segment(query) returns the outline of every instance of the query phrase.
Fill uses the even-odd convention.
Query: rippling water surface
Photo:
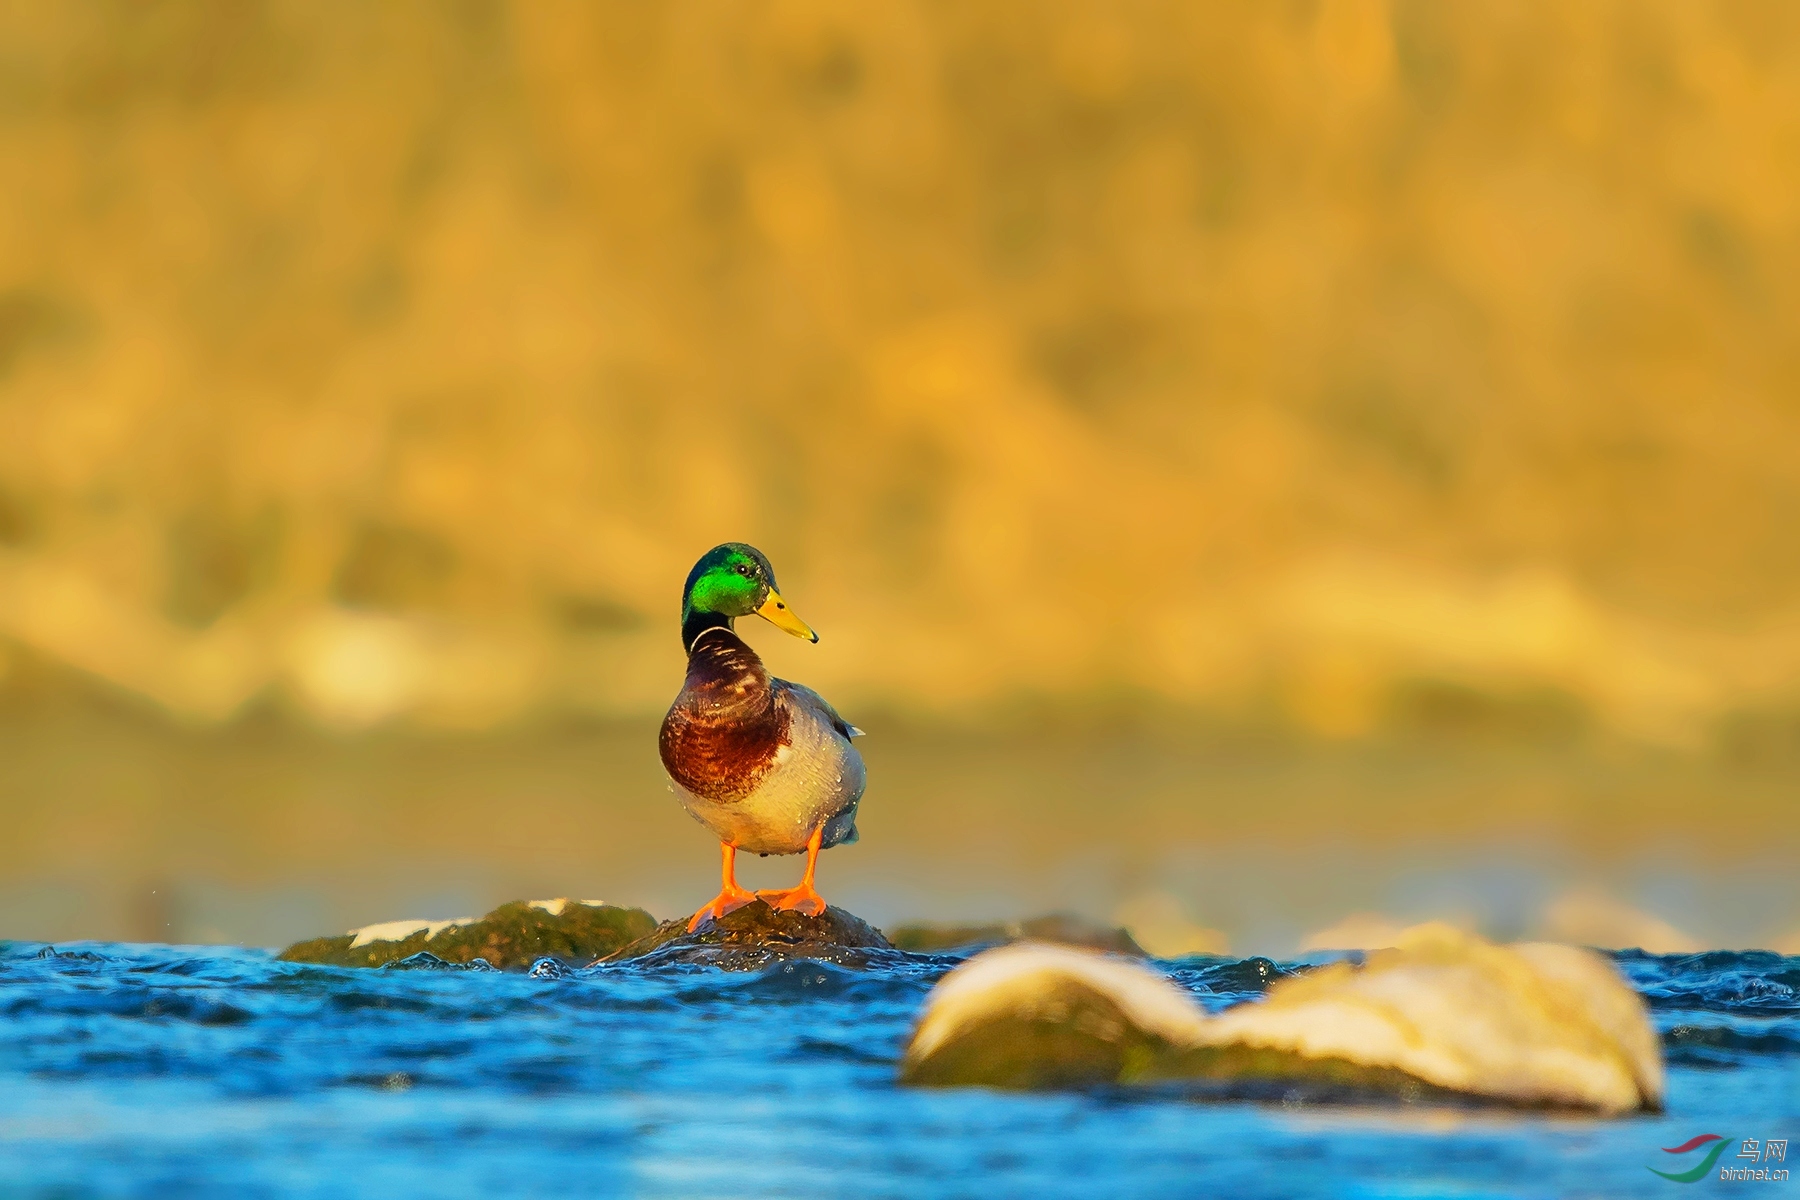
[[[894,1083],[897,1060],[928,989],[957,959],[898,954],[869,972],[799,962],[744,976],[702,968],[614,967],[529,976],[475,971],[361,971],[279,963],[262,951],[152,945],[0,943],[0,1196],[1147,1196],[1665,1196],[1680,1190],[1645,1169],[1689,1162],[1660,1152],[1700,1133],[1759,1139],[1800,1135],[1800,959],[1757,953],[1616,957],[1652,1008],[1671,1068],[1667,1114],[1614,1121],[1493,1110],[1224,1103],[1116,1092],[1035,1095],[902,1089]],[[1253,998],[1291,963],[1195,958],[1165,965],[1210,1008]],[[1800,1184],[1738,1184],[1778,1195]]]

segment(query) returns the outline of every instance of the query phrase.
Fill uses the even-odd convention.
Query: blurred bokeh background
[[[1779,0],[1440,5],[1427,0],[1278,2],[234,3],[0,4],[0,936],[278,942],[392,917],[463,915],[513,897],[587,895],[685,913],[712,891],[715,848],[667,795],[653,732],[679,681],[678,586],[698,553],[727,538],[762,546],[821,645],[749,629],[776,671],[817,686],[870,733],[862,843],[823,860],[825,893],[874,920],[1011,917],[1059,908],[1128,922],[1154,945],[1292,952],[1429,916],[1616,945],[1800,945],[1800,8]],[[799,868],[774,859],[746,873],[768,887]]]

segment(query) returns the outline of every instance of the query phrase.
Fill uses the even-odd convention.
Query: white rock
[[[1436,923],[1401,932],[1396,948],[1375,952],[1361,966],[1341,962],[1274,984],[1266,996],[1209,1018],[1188,994],[1146,966],[1071,947],[1024,943],[985,952],[952,972],[934,989],[906,1056],[914,1066],[985,1022],[1009,1018],[1057,1021],[1054,997],[1073,983],[1106,997],[1134,1026],[1179,1048],[1257,1048],[1399,1071],[1440,1088],[1509,1102],[1587,1108],[1610,1114],[1660,1107],[1664,1084],[1659,1044],[1643,1004],[1609,962],[1589,951],[1545,943],[1502,946]]]
[[[1284,1050],[1310,1058],[1338,1058],[1366,1066],[1395,1068],[1438,1087],[1520,1103],[1552,1103],[1617,1113],[1660,1106],[1664,1082],[1658,1043],[1642,1003],[1608,962],[1589,951],[1549,944],[1498,946],[1445,925],[1431,923],[1400,934],[1397,947],[1372,953],[1361,968],[1342,962],[1274,985],[1262,1001],[1236,1006],[1208,1022],[1198,1044],[1248,1046]]]
[[[1020,942],[983,952],[948,974],[933,989],[907,1055],[922,1059],[966,1027],[996,1015],[1037,1015],[1048,984],[1061,978],[1079,982],[1110,998],[1135,1025],[1177,1044],[1187,1044],[1198,1038],[1205,1016],[1189,996],[1161,975],[1122,959],[1074,947],[1031,942]]]
[[[1378,913],[1358,912],[1349,915],[1321,929],[1312,931],[1303,936],[1296,948],[1299,953],[1306,954],[1318,951],[1367,950],[1394,947],[1410,925]]]
[[[1546,907],[1540,932],[1560,942],[1612,949],[1638,948],[1653,954],[1686,954],[1705,949],[1701,940],[1661,918],[1628,905],[1594,888],[1581,888],[1563,894]]]

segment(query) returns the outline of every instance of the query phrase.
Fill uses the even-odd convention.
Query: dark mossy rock
[[[1124,929],[1099,924],[1070,914],[1056,913],[1017,922],[964,925],[917,923],[899,926],[887,933],[895,948],[915,953],[929,953],[1026,941],[1036,941],[1083,947],[1136,958],[1147,958],[1147,954]]]
[[[517,901],[503,905],[477,920],[441,928],[434,934],[423,928],[395,940],[373,940],[356,947],[352,933],[295,943],[280,954],[281,960],[351,967],[381,967],[425,952],[450,965],[465,965],[480,959],[501,970],[528,970],[542,958],[574,965],[586,964],[645,936],[657,927],[654,918],[642,909],[570,901],[558,905]]]
[[[1427,1102],[1441,1105],[1480,1106],[1498,1102],[1432,1085],[1396,1068],[1361,1064],[1340,1058],[1305,1056],[1281,1049],[1240,1045],[1180,1048],[1158,1055],[1129,1081],[1170,1084],[1189,1094],[1214,1099],[1279,1100],[1284,1104],[1311,1103]]]
[[[757,970],[776,963],[796,959],[808,959],[855,967],[866,966],[874,955],[894,948],[880,931],[846,911],[832,906],[817,918],[789,911],[777,911],[759,899],[689,934],[687,917],[666,922],[642,938],[602,958],[603,962],[631,961],[635,965],[694,964],[733,970]]]

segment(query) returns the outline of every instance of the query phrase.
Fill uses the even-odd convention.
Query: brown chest
[[[789,720],[785,711],[772,703],[765,714],[722,719],[689,710],[679,703],[665,717],[658,742],[663,766],[677,783],[699,797],[723,802],[741,799],[753,792],[775,762],[780,750],[787,742]]]
[[[776,700],[768,674],[752,650],[728,631],[718,630],[703,636],[692,649],[684,688],[662,723],[659,744],[663,764],[675,781],[695,795],[718,802],[736,801],[752,793],[773,765],[780,750],[789,741],[789,714]]]

